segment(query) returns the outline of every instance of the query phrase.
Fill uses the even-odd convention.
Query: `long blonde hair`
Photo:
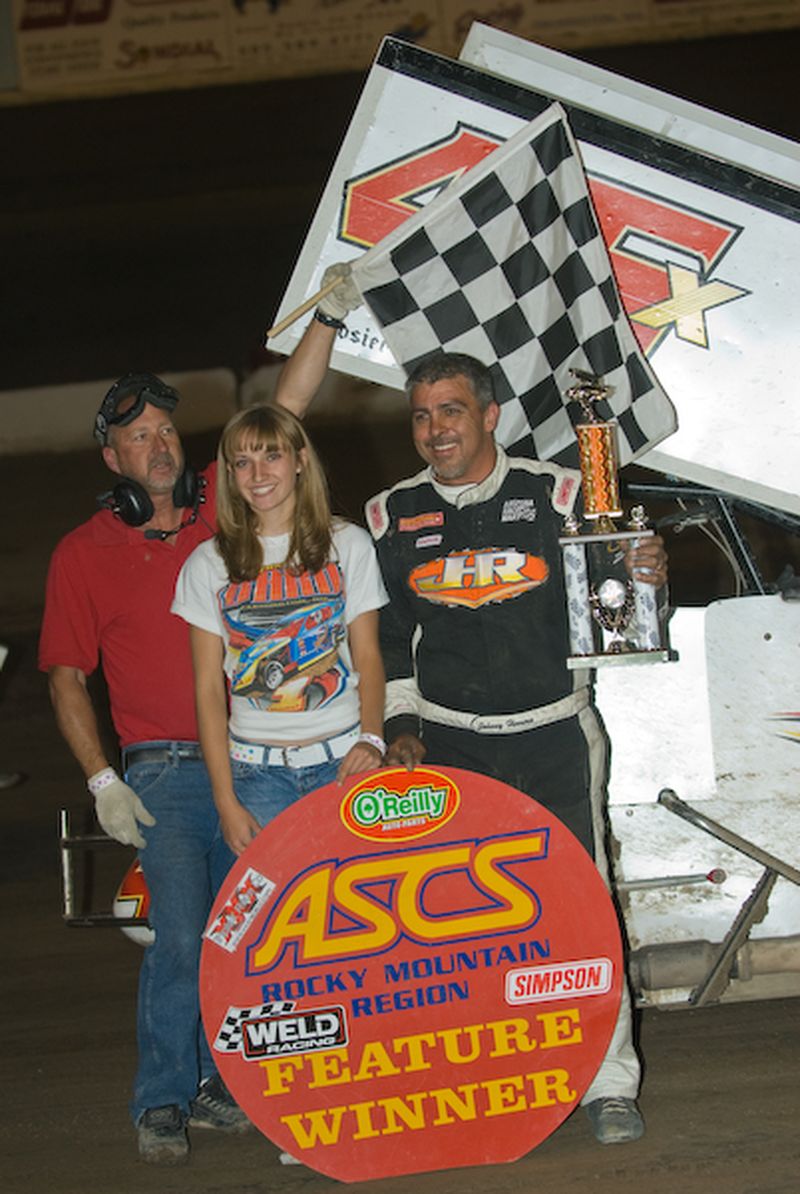
[[[232,417],[223,430],[218,447],[217,522],[216,542],[231,580],[254,580],[263,566],[263,552],[258,536],[258,518],[244,500],[236,487],[233,471],[236,454],[241,451],[262,449],[288,451],[304,463],[297,480],[294,516],[286,562],[295,571],[318,571],[329,559],[332,545],[331,516],[327,482],[321,463],[301,423],[286,408],[270,405],[259,405],[246,408]]]

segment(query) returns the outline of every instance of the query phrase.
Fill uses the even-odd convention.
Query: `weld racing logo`
[[[417,595],[435,603],[476,609],[488,603],[509,600],[539,586],[548,579],[549,569],[545,559],[512,549],[486,549],[481,551],[456,552],[444,557],[425,562],[412,570],[408,579],[409,588]]]
[[[218,1052],[230,1053],[239,1052],[247,1061],[337,1048],[347,1044],[348,1039],[345,1009],[338,1005],[301,1011],[296,1011],[292,1002],[267,1004],[249,1008],[230,1007],[216,1038],[213,1048]]]
[[[640,348],[650,357],[671,330],[679,340],[707,350],[711,347],[706,317],[709,310],[747,296],[750,292],[712,274],[743,229],[708,213],[684,207],[664,196],[651,194],[611,178],[587,173],[589,188],[626,311],[631,320]],[[459,123],[448,136],[345,182],[338,239],[362,247],[372,247],[503,142],[501,137]]]

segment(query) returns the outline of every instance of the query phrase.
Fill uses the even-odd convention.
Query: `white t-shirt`
[[[221,637],[225,644],[224,668],[230,684],[230,733],[247,741],[283,744],[331,737],[359,723],[358,674],[354,670],[347,639],[347,626],[362,613],[385,606],[387,599],[370,534],[352,523],[334,523],[332,560],[316,573],[294,573],[282,566],[288,550],[289,535],[261,538],[265,564],[254,581],[231,583],[213,539],[200,544],[185,562],[178,577],[172,611],[191,624]]]

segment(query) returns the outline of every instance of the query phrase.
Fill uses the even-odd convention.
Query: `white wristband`
[[[387,749],[385,741],[379,736],[368,732],[363,732],[359,735],[358,742],[367,744],[373,746],[383,758]]]
[[[92,776],[87,781],[87,785],[88,789],[93,796],[96,796],[113,782],[119,779],[116,771],[111,767],[106,767]]]

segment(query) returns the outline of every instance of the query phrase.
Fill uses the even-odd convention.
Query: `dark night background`
[[[253,363],[277,307],[366,75],[358,74],[0,107],[0,245],[3,333],[2,390],[115,376],[134,366],[173,372],[221,365],[243,371]],[[677,43],[586,50],[575,55],[604,68],[784,136],[800,139],[796,86],[799,30]]]

